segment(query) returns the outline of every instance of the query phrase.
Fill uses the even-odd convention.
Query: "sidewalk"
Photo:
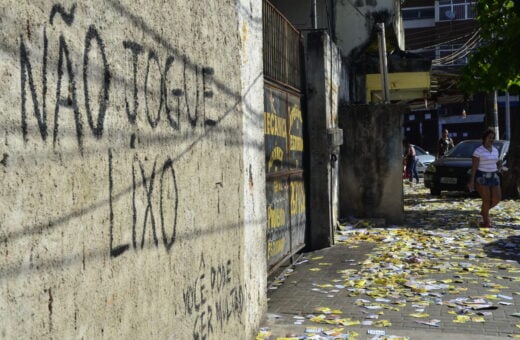
[[[493,213],[493,222],[498,227],[492,230],[474,228],[480,199],[468,199],[461,196],[449,195],[433,198],[420,186],[405,187],[406,225],[377,228],[367,221],[343,226],[336,236],[336,244],[332,247],[303,255],[273,281],[268,292],[268,319],[259,339],[426,339],[502,339],[520,336],[520,308],[520,238],[516,236],[520,227],[520,201],[503,202]],[[327,338],[326,332],[337,336]]]

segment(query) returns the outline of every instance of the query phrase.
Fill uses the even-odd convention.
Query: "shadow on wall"
[[[52,139],[52,145],[47,152],[24,150],[23,158],[43,161],[58,153],[66,158],[77,157],[87,163],[86,157],[99,157],[99,151],[84,148],[85,138],[107,139],[111,136],[118,136],[115,144],[105,143],[107,164],[107,197],[77,210],[67,212],[58,217],[1,233],[9,242],[41,234],[98,210],[111,211],[113,203],[140,190],[147,199],[142,214],[148,217],[128,228],[140,229],[129,244],[109,245],[103,250],[89,252],[88,259],[96,259],[119,256],[131,248],[159,247],[163,243],[168,252],[175,240],[196,238],[200,234],[177,231],[175,210],[173,229],[161,230],[161,207],[152,207],[156,212],[155,222],[152,214],[151,195],[159,195],[163,178],[169,177],[174,208],[179,196],[176,185],[175,163],[190,153],[193,148],[204,141],[216,142],[215,149],[243,146],[241,131],[220,125],[224,119],[244,115],[258,126],[263,125],[263,112],[257,112],[241,99],[263,80],[262,74],[257,75],[245,93],[237,93],[215,74],[212,66],[195,64],[141,19],[115,0],[110,0],[106,3],[166,49],[167,56],[162,64],[159,60],[159,52],[146,48],[140,42],[127,40],[118,48],[129,54],[131,80],[115,74],[107,56],[109,51],[103,40],[103,31],[92,25],[85,29],[83,54],[75,50],[62,33],[48,33],[46,26],[42,30],[41,51],[36,51],[29,42],[30,37],[20,36],[18,47],[2,46],[2,49],[19,58],[21,90],[21,126],[14,126],[11,119],[3,123],[4,129],[18,133],[13,138],[20,138],[23,142],[46,146]],[[185,141],[177,151],[163,162],[151,161],[145,165],[136,151],[132,168],[133,182],[115,193],[112,181],[112,160],[119,148],[130,154],[132,149],[139,149],[140,143],[147,146],[163,146],[175,144],[179,141]],[[67,9],[60,5],[53,5],[47,26],[73,25],[76,15],[76,4]],[[50,260],[38,268],[57,268],[85,260],[85,254],[79,252]],[[119,126],[105,127],[107,118],[113,113],[123,116],[130,132]],[[19,274],[19,265],[5,266],[0,269],[0,279]],[[62,150],[61,139],[77,140],[77,151]],[[8,172],[13,158],[7,148],[0,165]],[[124,102],[115,104],[116,82],[124,89]],[[137,133],[138,115],[147,116],[144,120],[148,132]],[[169,88],[168,75],[179,76],[179,88]],[[72,128],[59,123],[66,115],[73,116]],[[210,232],[239,228],[239,224],[211,228]],[[159,73],[153,88],[159,91],[153,92],[149,75],[152,70]],[[145,64],[144,79],[136,79],[137,69]],[[154,229],[150,240],[143,239],[146,226]],[[49,46],[58,46],[55,60],[50,57]],[[263,144],[252,145],[248,142],[247,147],[263,151]],[[161,123],[170,129],[163,128],[159,134],[155,129]],[[99,87],[99,92],[89,92],[93,84]],[[251,24],[260,25],[262,19],[252,20]],[[96,64],[90,57],[91,53],[98,56]],[[113,227],[113,217],[110,213],[110,234]],[[51,71],[56,83],[49,84]],[[217,95],[219,100],[226,105],[214,103]],[[124,133],[129,135],[127,139],[118,137]],[[242,106],[248,109],[243,113]]]
[[[194,64],[188,56],[173,46],[141,18],[133,14],[116,0],[109,0],[109,4],[166,50],[159,51],[138,41],[124,40],[121,46],[106,46],[103,37],[104,33],[94,25],[89,26],[84,35],[83,53],[74,48],[64,34],[48,33],[47,26],[43,27],[42,50],[38,51],[29,47],[32,33],[28,30],[26,36],[21,34],[19,48],[4,45],[2,49],[13,55],[19,54],[21,82],[21,127],[25,142],[30,136],[32,126],[37,129],[43,142],[52,137],[54,149],[59,145],[59,141],[67,132],[61,124],[66,114],[62,111],[69,109],[73,110],[75,133],[79,151],[83,152],[84,139],[91,134],[99,140],[105,135],[105,121],[108,108],[119,103],[114,103],[114,88],[124,88],[124,103],[116,110],[125,112],[130,126],[137,126],[137,115],[145,115],[149,128],[154,129],[160,124],[167,124],[174,133],[181,133],[199,125],[205,128],[214,126],[239,104],[244,105],[250,112],[254,112],[248,103],[241,102],[241,94],[236,92],[216,77],[212,66]],[[69,26],[74,24],[76,4],[67,9],[55,4],[51,10],[48,26],[59,27],[64,24]],[[126,79],[120,74],[115,74],[107,57],[108,53],[117,53],[118,49],[133,61],[125,74],[132,74],[134,79]],[[224,115],[210,111],[213,95],[225,96],[233,103]],[[56,60],[50,59],[49,46],[58,47]],[[262,121],[261,112],[250,118],[255,124],[260,125]],[[94,85],[100,85],[100,91],[96,94],[88,90]],[[100,56],[94,63],[91,58],[94,53]],[[48,117],[47,111],[53,111],[53,116]],[[55,78],[51,85],[49,74]],[[57,63],[57,76],[54,68]],[[256,82],[262,77],[259,73]],[[258,24],[259,19],[251,22]],[[164,55],[162,62],[159,55]]]

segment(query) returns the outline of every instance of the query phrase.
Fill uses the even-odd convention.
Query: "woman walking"
[[[498,171],[501,166],[499,159],[499,152],[493,145],[495,138],[495,132],[491,129],[487,129],[482,136],[482,145],[475,149],[473,153],[470,182],[467,184],[470,190],[476,189],[482,200],[481,210],[480,213],[483,219],[481,226],[485,228],[492,227],[489,215],[489,210],[497,205],[501,199],[500,179],[498,175]]]
[[[419,182],[419,178],[417,170],[417,165],[416,152],[414,147],[406,140],[403,141],[403,146],[405,147],[406,151],[405,155],[406,163],[406,168],[408,172],[408,177],[410,185],[413,183],[413,179],[417,179],[416,180],[417,185]]]

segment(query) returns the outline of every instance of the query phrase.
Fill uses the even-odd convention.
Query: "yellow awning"
[[[402,73],[390,73],[388,76],[388,83],[390,98],[391,101],[398,100],[407,100],[405,101],[423,99],[426,93],[428,93],[430,86],[430,72],[404,72]],[[367,102],[377,103],[382,101],[382,96],[380,74],[366,74],[366,98]]]

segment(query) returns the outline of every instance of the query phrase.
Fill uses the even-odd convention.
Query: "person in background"
[[[413,179],[417,179],[416,180],[417,185],[419,182],[419,178],[417,170],[417,165],[416,152],[414,147],[406,140],[404,140],[403,143],[405,150],[406,168],[408,172],[408,178],[410,185],[413,183]]]
[[[493,145],[495,138],[495,132],[491,129],[487,129],[482,136],[482,145],[475,149],[472,158],[472,164],[470,180],[467,186],[471,192],[474,188],[478,192],[482,200],[481,211],[480,211],[483,221],[480,227],[488,228],[492,227],[491,221],[489,217],[489,210],[497,205],[501,199],[500,179],[498,175],[501,165],[499,158],[499,152]]]
[[[444,156],[450,149],[454,147],[454,143],[451,137],[449,137],[449,133],[447,129],[444,129],[442,135],[442,136],[439,140],[438,144],[437,159],[438,159]]]

